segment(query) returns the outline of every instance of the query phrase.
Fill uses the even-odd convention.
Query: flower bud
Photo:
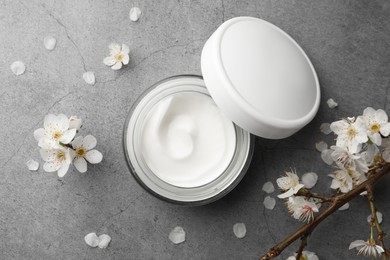
[[[81,128],[82,124],[82,119],[81,119],[76,116],[71,116],[69,119],[69,127],[70,129],[74,129],[79,130]]]

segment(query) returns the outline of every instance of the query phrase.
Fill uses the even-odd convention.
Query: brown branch
[[[367,190],[367,187],[372,187],[376,183],[384,176],[390,173],[390,164],[386,164],[382,169],[374,174],[370,174],[367,180],[353,188],[352,190],[347,193],[338,195],[332,197],[332,203],[323,211],[316,216],[313,221],[300,227],[297,231],[270,249],[266,254],[259,258],[259,260],[269,260],[274,258],[279,255],[282,251],[292,243],[298,239],[309,235],[315,228],[319,224],[339,208],[354,198],[358,196],[363,192]]]
[[[304,235],[301,239],[301,243],[299,248],[297,252],[296,259],[296,260],[300,260],[302,255],[303,250],[307,245],[307,241],[308,235]]]

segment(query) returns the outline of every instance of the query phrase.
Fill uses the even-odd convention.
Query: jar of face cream
[[[208,40],[203,48],[201,62],[203,76],[184,75],[172,77],[158,82],[146,91],[133,106],[126,121],[124,132],[124,147],[130,170],[141,185],[157,197],[180,204],[201,205],[217,200],[233,189],[243,177],[251,161],[254,144],[254,134],[266,138],[277,139],[290,136],[311,121],[318,109],[320,96],[319,83],[312,64],[304,52],[294,40],[279,28],[263,20],[250,17],[238,17],[230,20],[221,25]]]

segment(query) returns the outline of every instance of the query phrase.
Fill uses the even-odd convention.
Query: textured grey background
[[[319,127],[322,122],[330,122],[342,117],[360,114],[366,106],[385,109],[389,114],[390,36],[390,4],[387,0],[343,1],[297,1],[231,1],[115,1],[99,0],[48,1],[28,0],[22,1],[0,0],[0,120],[2,124],[0,132],[0,259],[255,259],[300,225],[288,215],[280,200],[273,211],[265,210],[262,203],[265,195],[260,189],[266,180],[274,180],[291,167],[296,167],[298,172],[315,171],[320,175],[320,181],[315,190],[330,193],[330,168],[322,162],[314,147],[315,141],[324,140],[330,143],[333,137],[320,134]],[[322,102],[317,117],[304,129],[290,138],[277,141],[257,139],[255,154],[248,173],[236,189],[223,199],[208,206],[189,208],[173,205],[156,199],[139,186],[129,172],[122,149],[122,129],[128,111],[135,100],[148,86],[168,76],[187,73],[200,74],[200,53],[205,40],[225,20],[242,14],[262,18],[280,27],[296,39],[311,59],[317,71],[322,87]],[[105,158],[101,164],[90,166],[87,173],[81,175],[74,168],[61,180],[53,173],[27,171],[25,163],[30,157],[41,162],[33,131],[43,125],[43,117],[48,113],[77,115],[84,119],[83,135],[90,133],[97,137],[99,150],[103,152]],[[366,200],[359,198],[352,202],[350,211],[336,213],[323,223],[310,238],[308,249],[316,252],[321,259],[358,259],[354,251],[347,251],[350,241],[368,238],[366,218],[369,213]],[[130,65],[119,71],[113,71],[102,63],[111,42],[126,43],[132,48]],[[379,209],[385,216],[384,230],[390,230],[389,190],[384,182],[378,186],[376,192]],[[109,234],[113,240],[107,249],[90,248],[82,241],[85,235],[93,231]],[[169,231],[178,224],[187,231],[187,242],[174,246],[167,238]],[[235,222],[245,222],[248,232],[244,239],[236,239],[231,229]],[[8,66],[16,60],[23,60],[27,67],[26,74],[14,76]],[[129,21],[128,12],[132,6],[139,6],[143,12],[138,24]],[[43,37],[51,35],[58,39],[57,47],[51,52],[43,48]],[[94,86],[87,85],[81,77],[85,70],[95,71],[97,82]],[[332,96],[341,105],[333,110],[328,108],[325,101]],[[285,259],[298,247],[292,246],[278,259]]]

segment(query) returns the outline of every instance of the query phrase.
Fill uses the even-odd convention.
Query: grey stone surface
[[[321,178],[314,190],[329,193],[330,180],[326,175],[332,170],[322,162],[314,145],[319,139],[332,143],[333,137],[320,134],[319,127],[322,122],[330,122],[345,116],[359,115],[366,106],[385,109],[389,114],[390,38],[390,5],[388,0],[335,1],[288,0],[236,1],[229,0],[213,1],[138,1],[74,0],[68,1],[0,0],[0,121],[2,125],[0,132],[0,259],[256,259],[275,243],[300,226],[288,215],[280,200],[273,211],[263,209],[262,201],[266,195],[261,189],[265,181],[274,180],[291,167],[295,167],[300,174],[309,171],[316,171]],[[258,17],[269,21],[280,27],[296,39],[311,59],[320,79],[322,91],[322,102],[317,116],[307,127],[288,139],[275,141],[257,138],[254,158],[247,174],[235,190],[221,200],[206,206],[192,208],[173,205],[156,199],[139,186],[128,170],[122,148],[122,129],[128,111],[135,100],[148,86],[165,77],[187,73],[200,74],[200,52],[205,41],[224,20],[243,15]],[[31,158],[41,162],[33,131],[43,125],[43,118],[47,113],[77,115],[85,120],[82,133],[96,135],[99,149],[104,155],[103,163],[89,167],[88,172],[82,175],[72,168],[62,180],[52,173],[28,171],[25,162]],[[352,201],[349,211],[338,212],[322,223],[310,238],[308,249],[317,253],[320,259],[358,259],[354,251],[347,251],[350,241],[368,238],[366,218],[369,214],[367,203],[362,197]],[[132,48],[130,65],[119,71],[113,71],[102,63],[111,42],[126,43]],[[378,185],[376,195],[379,210],[384,213],[384,229],[390,232],[389,177],[383,183]],[[106,233],[113,238],[107,249],[89,248],[82,239],[89,232]],[[169,230],[178,225],[182,226],[187,233],[186,243],[174,246],[168,239]],[[26,72],[18,77],[11,73],[10,64],[20,59],[26,63]],[[232,232],[232,226],[239,221],[245,223],[247,230],[246,238],[237,239]],[[49,34],[57,39],[57,46],[52,52],[44,49],[43,38]],[[140,7],[143,13],[137,24],[129,21],[129,10],[134,6]],[[96,84],[92,87],[84,82],[82,75],[87,69],[95,72]],[[325,102],[330,97],[340,104],[336,109],[330,110]],[[287,249],[279,259],[285,259],[296,249],[297,245]]]

